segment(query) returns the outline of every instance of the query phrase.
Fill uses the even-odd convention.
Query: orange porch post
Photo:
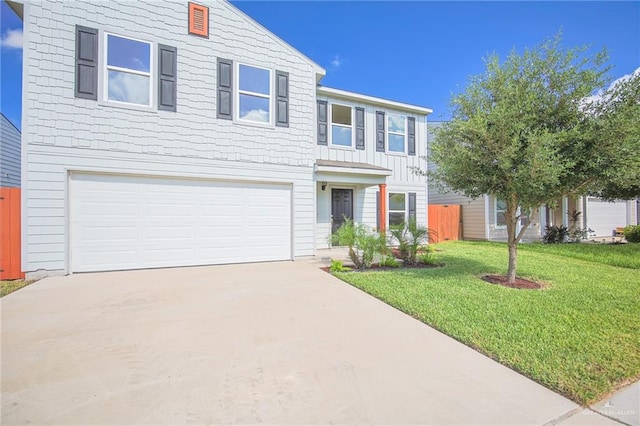
[[[380,213],[379,222],[380,226],[379,232],[383,233],[386,232],[386,227],[387,205],[386,184],[379,184],[380,204]]]

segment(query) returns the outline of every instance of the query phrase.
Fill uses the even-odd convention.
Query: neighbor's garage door
[[[71,178],[71,237],[71,271],[76,272],[232,263],[291,259],[291,187],[287,185],[219,182],[197,180],[75,173]]]
[[[624,227],[626,224],[627,215],[625,202],[604,202],[597,198],[587,198],[587,228],[591,228],[594,232],[596,236],[613,236],[616,227]]]

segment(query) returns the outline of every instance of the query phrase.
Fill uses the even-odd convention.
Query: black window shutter
[[[385,152],[385,113],[381,111],[376,111],[376,152]]]
[[[177,48],[159,44],[158,47],[158,110],[176,111],[177,107]]]
[[[380,231],[380,225],[381,227],[380,220],[380,212],[381,214],[380,205],[380,193],[378,190],[376,193],[376,226],[378,231]]]
[[[416,150],[415,121],[415,117],[408,117],[408,155],[412,155],[415,156],[416,154]]]
[[[233,62],[230,60],[218,58],[217,63],[217,88],[218,92],[217,97],[217,118],[232,120],[233,77]]]
[[[408,207],[409,219],[409,223],[415,222],[416,220],[416,193],[409,193],[408,196],[409,205]]]
[[[356,149],[363,150],[365,149],[365,115],[364,108],[357,107],[355,108],[356,116]]]
[[[75,97],[88,99],[97,100],[98,92],[98,30],[76,25],[76,47],[75,92]]]
[[[323,101],[319,100],[317,103],[317,114],[318,126],[317,145],[328,145],[327,132],[327,101]]]
[[[289,74],[281,71],[276,71],[276,101],[277,105],[276,112],[276,126],[285,127],[289,127]]]

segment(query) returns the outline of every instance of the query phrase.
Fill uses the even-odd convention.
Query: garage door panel
[[[214,264],[271,260],[291,259],[291,187],[287,185],[237,183],[107,175],[83,174],[72,175],[71,208],[71,271],[89,271]]]
[[[626,225],[627,219],[626,203],[622,201],[614,202],[606,202],[596,198],[587,198],[587,227],[593,230],[592,235],[605,237],[614,235],[615,229]]]

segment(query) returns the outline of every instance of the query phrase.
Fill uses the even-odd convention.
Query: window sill
[[[405,157],[409,156],[405,153],[401,152],[390,151],[385,152],[389,155]]]
[[[331,143],[330,142],[329,147],[344,150],[351,151],[355,151],[355,147],[353,146],[335,145]]]
[[[238,119],[233,119],[232,122],[239,125],[264,129],[272,129],[272,130],[276,128],[276,126],[270,123],[262,123],[244,120]]]
[[[131,104],[115,102],[100,100],[97,105],[108,107],[113,107],[117,108],[137,111],[153,113],[157,113],[157,109],[150,106],[146,106]]]

